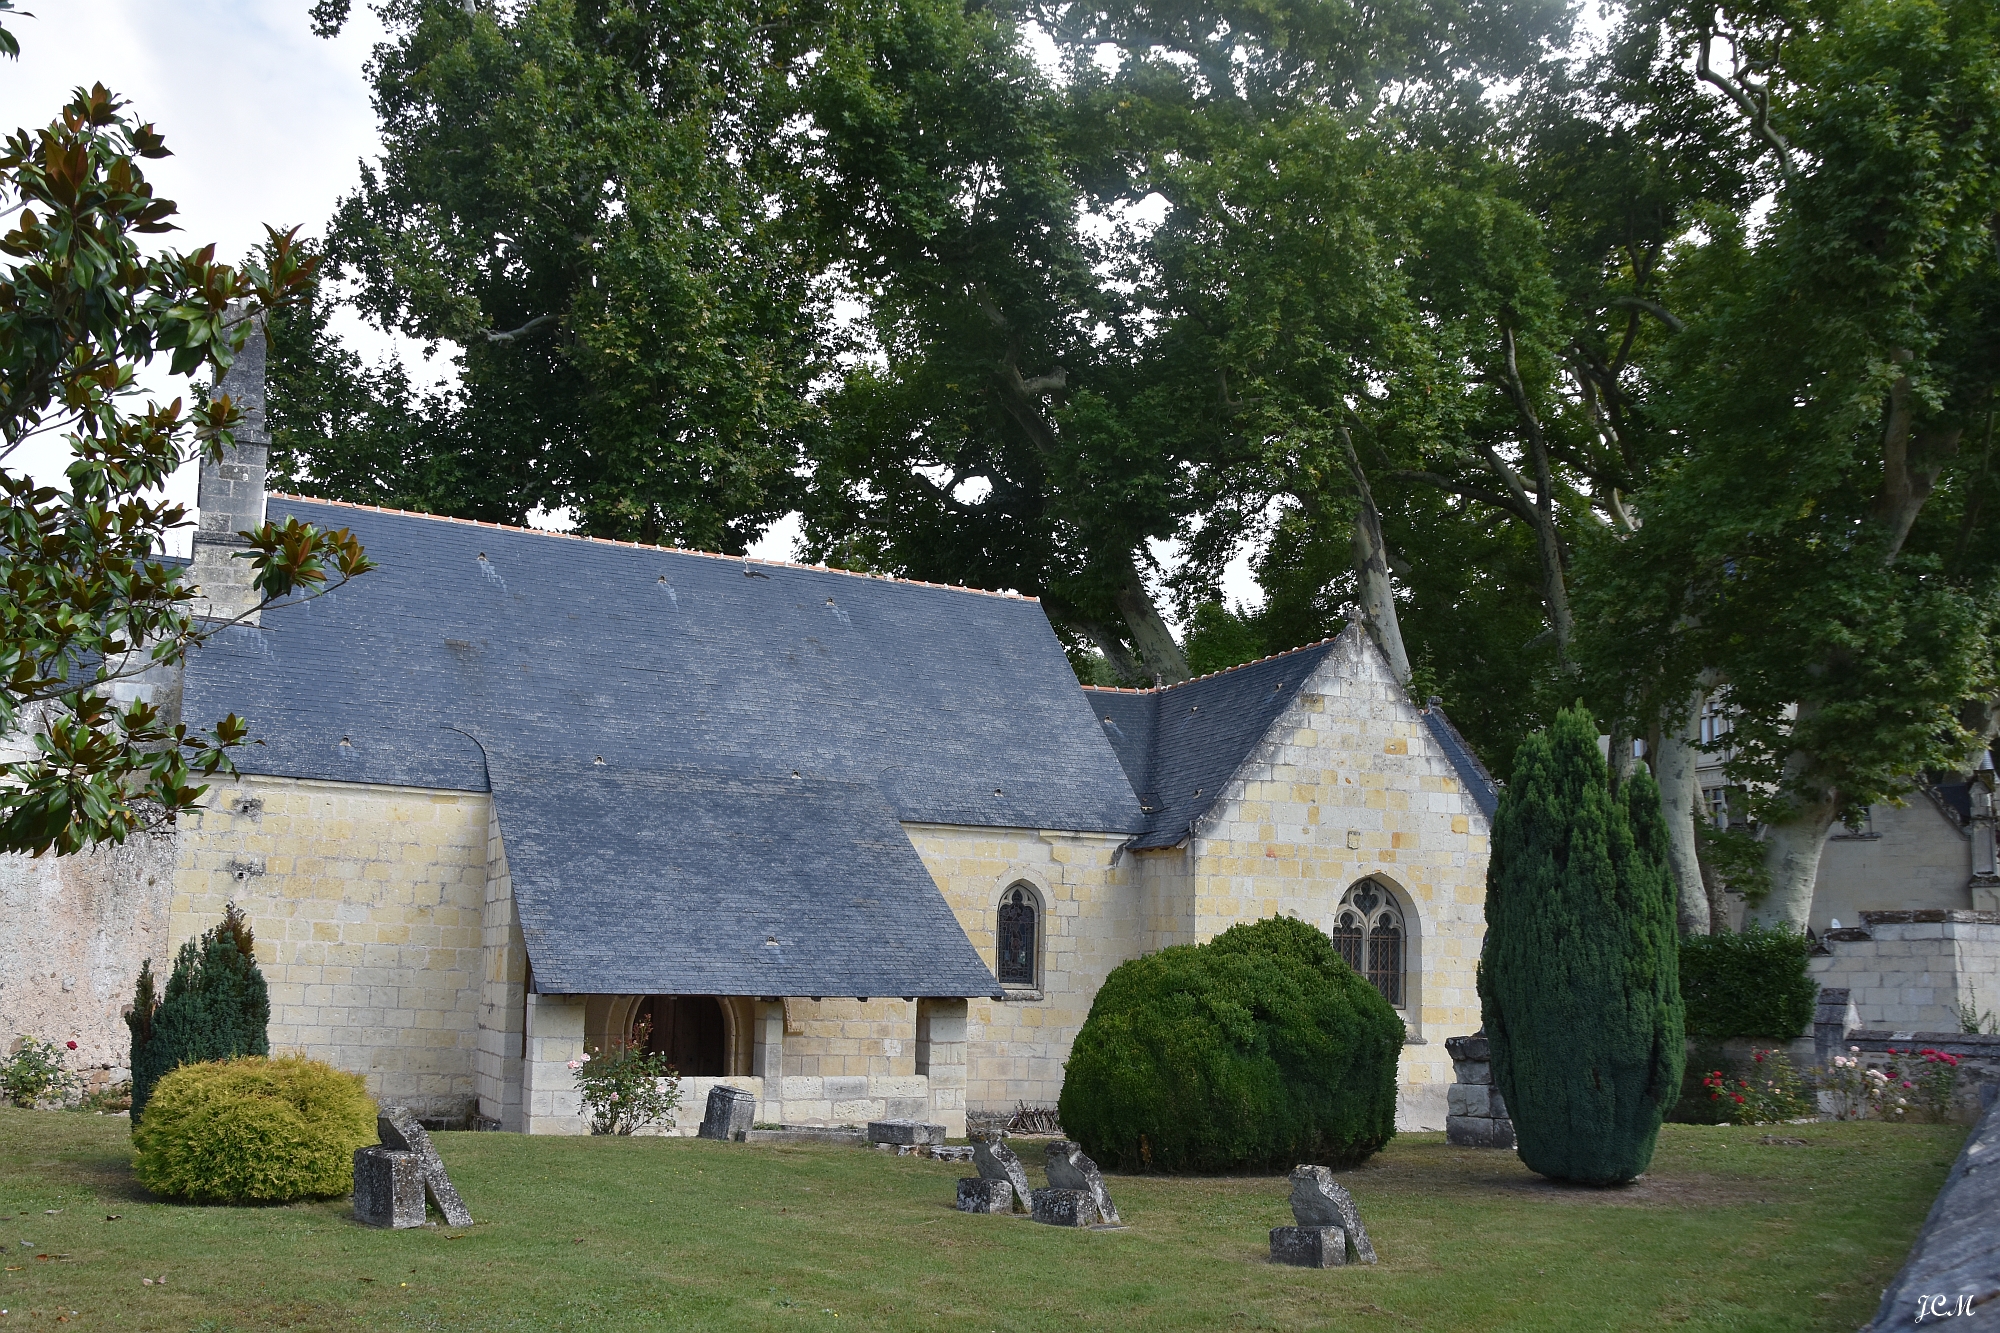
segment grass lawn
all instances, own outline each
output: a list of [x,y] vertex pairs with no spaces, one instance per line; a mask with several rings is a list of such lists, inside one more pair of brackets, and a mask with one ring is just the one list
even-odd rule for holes
[[692,1140],[531,1138],[498,1134],[439,1134],[435,1139],[478,1223],[470,1230],[373,1231],[354,1224],[346,1201],[265,1208],[190,1207],[153,1202],[131,1179],[125,1121],[71,1113],[0,1110],[1,1327],[172,1329],[1043,1329],[1586,1329],[1689,1328],[1851,1330],[1866,1321],[1908,1247],[1966,1132],[1955,1126],[1834,1124],[1785,1127],[1803,1146],[1762,1143],[1763,1129],[1667,1126],[1649,1176],[1624,1191],[1558,1189],[1529,1174],[1511,1154],[1450,1148],[1435,1134],[1402,1136],[1368,1165],[1344,1174],[1383,1260],[1378,1267],[1311,1271],[1269,1265],[1267,1228],[1290,1221],[1283,1178],[1110,1178],[1127,1230],[1083,1233],[952,1211],[953,1181],[970,1168],[845,1148],[726,1145]]

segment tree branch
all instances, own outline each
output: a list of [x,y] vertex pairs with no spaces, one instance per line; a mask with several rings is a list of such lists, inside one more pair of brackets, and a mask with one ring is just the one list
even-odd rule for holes
[[531,319],[515,329],[504,331],[487,330],[481,334],[486,343],[498,345],[511,344],[532,333],[555,322],[559,316],[546,312]]
[[[1738,71],[1727,78],[1716,73],[1710,65],[1710,45],[1717,35],[1706,21],[1699,30],[1696,73],[1700,79],[1720,89],[1750,120],[1753,133],[1774,149],[1778,157],[1781,177],[1786,185],[1792,184],[1794,169],[1790,144],[1769,122],[1769,83],[1759,85],[1741,70],[1740,59]],[[1735,50],[1735,38],[1726,38]]]

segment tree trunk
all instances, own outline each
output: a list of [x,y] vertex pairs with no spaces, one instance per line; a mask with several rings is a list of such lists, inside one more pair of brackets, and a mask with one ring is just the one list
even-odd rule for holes
[[1339,433],[1359,499],[1352,540],[1359,604],[1363,622],[1370,636],[1385,655],[1399,684],[1408,686],[1412,673],[1407,650],[1400,632],[1384,536],[1372,493],[1347,429],[1342,427]]
[[1136,683],[1147,682],[1150,678],[1139,662],[1130,652],[1121,638],[1107,626],[1099,622],[1074,620],[1068,622],[1073,631],[1094,643],[1121,680]]
[[1501,385],[1515,407],[1523,425],[1529,456],[1535,473],[1536,495],[1531,499],[1518,472],[1489,444],[1479,443],[1478,448],[1534,529],[1546,608],[1555,641],[1559,668],[1567,675],[1576,671],[1568,653],[1574,632],[1574,621],[1567,595],[1561,538],[1554,508],[1554,480],[1544,431],[1518,371],[1514,331],[1503,329],[1505,361]]
[[1764,863],[1770,878],[1770,890],[1762,902],[1749,913],[1749,919],[1768,926],[1787,926],[1803,933],[1810,918],[1820,858],[1840,804],[1836,795],[1830,793],[1814,802],[1796,802],[1782,819],[1763,824],[1763,837],[1766,848]]
[[1159,612],[1134,560],[1128,554],[1125,561],[1124,580],[1116,592],[1117,607],[1130,632],[1134,648],[1143,666],[1161,684],[1173,684],[1190,679],[1192,674],[1185,656]]
[[1684,936],[1710,934],[1712,918],[1709,897],[1698,860],[1695,812],[1700,799],[1696,772],[1700,698],[1698,693],[1687,718],[1676,725],[1661,726],[1654,766],[1660,789],[1662,812],[1669,833],[1668,858],[1676,881],[1680,932]]

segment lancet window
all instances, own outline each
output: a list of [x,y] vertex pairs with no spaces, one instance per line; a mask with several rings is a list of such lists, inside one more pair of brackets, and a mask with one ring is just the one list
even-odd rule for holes
[[1337,910],[1330,936],[1345,962],[1368,979],[1394,1007],[1404,1006],[1406,925],[1394,895],[1372,879],[1362,879],[1349,888]]

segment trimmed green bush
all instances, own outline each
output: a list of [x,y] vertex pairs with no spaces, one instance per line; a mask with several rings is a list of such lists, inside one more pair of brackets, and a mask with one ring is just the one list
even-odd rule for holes
[[1274,918],[1229,930],[1207,944],[1175,946],[1121,965],[1107,977],[1072,1048],[1059,1104],[1062,1127],[1101,1165],[1115,1169],[1208,1172],[1284,1168],[1303,1162],[1349,1166],[1377,1152],[1394,1134],[1397,1064],[1404,1036],[1403,1023],[1374,987],[1347,966],[1323,932],[1297,920]]
[[1802,933],[1752,924],[1743,932],[1685,938],[1680,943],[1680,986],[1686,1005],[1686,1025],[1688,1036],[1717,1041],[1742,1037],[1789,1041],[1803,1035],[1812,1024],[1819,986],[1806,970],[1812,942]]
[[298,1055],[270,1059],[256,1056],[179,1066],[157,1082],[145,1119],[133,1130],[135,1176],[153,1194],[200,1203],[270,1203],[341,1196],[353,1190],[353,1152],[376,1142],[376,1104],[368,1097],[362,1078]]
[[155,1086],[164,1075],[181,1065],[268,1053],[269,1001],[267,987],[253,956],[254,937],[244,914],[231,903],[222,922],[197,940],[184,942],[162,997],[156,1001],[150,958],[143,963],[131,1012],[125,1018],[132,1035],[132,1121],[138,1124]]
[[1590,714],[1580,706],[1561,711],[1553,727],[1524,741],[1495,818],[1486,907],[1488,927],[1479,972],[1479,987],[1495,1085],[1508,1104],[1523,1163],[1551,1178],[1596,1184],[1625,1183],[1644,1171],[1651,1158],[1663,1114],[1680,1094],[1685,1047],[1678,975],[1675,894],[1666,859],[1667,836],[1655,783],[1642,769],[1614,794]]

